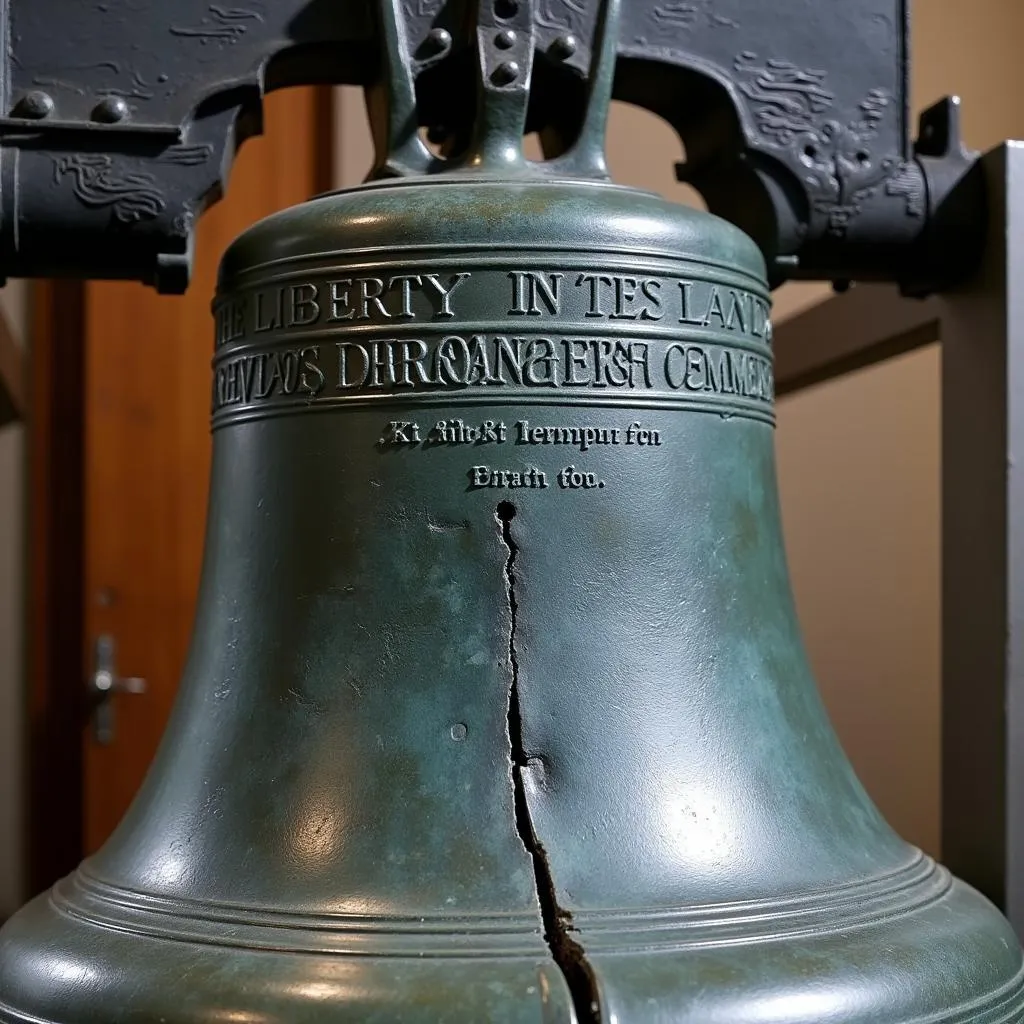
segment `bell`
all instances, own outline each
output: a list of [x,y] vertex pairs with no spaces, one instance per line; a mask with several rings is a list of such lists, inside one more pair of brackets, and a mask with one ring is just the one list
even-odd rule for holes
[[618,0],[604,9],[588,107],[577,142],[554,160],[531,166],[521,152],[532,57],[530,4],[499,22],[480,5],[480,113],[463,157],[438,160],[413,135],[400,22],[384,4],[383,28],[393,72],[376,180],[275,215],[246,232],[225,255],[215,307],[214,452],[207,549],[193,643],[173,718],[144,788],[109,844],[0,932],[0,1020],[7,1024],[458,1022],[653,1024],[1007,1024],[1024,1020],[1024,973],[1019,942],[991,904],[890,831],[859,785],[828,724],[800,643],[782,545],[773,454],[773,386],[769,296],[761,252],[726,222],[605,181],[603,126],[610,94]]

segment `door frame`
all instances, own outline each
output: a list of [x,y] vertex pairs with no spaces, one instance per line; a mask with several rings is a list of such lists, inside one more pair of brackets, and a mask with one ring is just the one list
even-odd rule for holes
[[[86,719],[86,640],[84,628],[85,504],[84,456],[85,416],[84,388],[85,282],[77,280],[37,281],[32,303],[28,428],[27,643],[26,686],[27,694],[23,853],[28,897],[43,891],[76,868],[83,856],[84,799],[82,737]],[[335,88],[324,86],[315,89],[314,158],[318,193],[334,188]]]

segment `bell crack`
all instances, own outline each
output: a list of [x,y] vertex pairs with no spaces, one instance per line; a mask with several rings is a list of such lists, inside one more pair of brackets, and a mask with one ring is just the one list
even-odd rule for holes
[[516,563],[519,549],[511,533],[511,522],[517,512],[511,502],[500,502],[496,511],[501,537],[507,552],[504,571],[510,622],[508,651],[511,679],[508,698],[507,719],[516,832],[533,865],[535,889],[541,913],[545,942],[568,987],[578,1024],[601,1024],[602,1016],[596,979],[583,948],[572,936],[573,929],[571,912],[559,906],[551,866],[534,826],[526,791],[524,771],[539,759],[527,756],[524,743],[519,690],[519,667],[516,643],[518,612],[516,589]]

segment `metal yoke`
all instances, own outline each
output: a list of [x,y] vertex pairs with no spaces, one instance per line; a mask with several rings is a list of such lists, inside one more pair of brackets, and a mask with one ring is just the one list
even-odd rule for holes
[[[118,0],[69,4],[61,0],[0,0],[0,248],[0,275],[138,278],[171,293],[188,286],[195,219],[224,192],[237,145],[260,128],[262,95],[268,90],[298,84],[358,84],[379,95],[394,71],[383,57],[382,36],[394,18],[405,38],[411,116],[437,138],[461,144],[474,121],[475,8],[468,0],[422,0],[414,4],[375,0],[239,0],[231,5],[199,0]],[[615,42],[615,97],[655,111],[677,130],[687,154],[677,173],[702,193],[712,211],[740,226],[761,247],[773,286],[789,279],[888,280],[917,295],[947,286],[971,270],[981,253],[985,200],[974,158],[961,144],[956,100],[946,100],[923,116],[918,140],[911,144],[908,102],[908,0],[629,0]],[[550,152],[558,152],[575,133],[583,112],[600,5],[575,0],[542,0],[529,8],[536,54],[526,131],[540,131]]]

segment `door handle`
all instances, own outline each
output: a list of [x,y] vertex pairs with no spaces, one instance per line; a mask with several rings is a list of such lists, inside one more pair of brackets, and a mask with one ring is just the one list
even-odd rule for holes
[[114,694],[141,694],[146,692],[147,686],[146,680],[138,677],[121,677],[116,670],[116,643],[112,636],[104,634],[97,638],[94,647],[94,669],[87,682],[89,693],[93,731],[96,742],[102,745],[108,745],[114,740],[115,726],[115,708],[112,698]]

